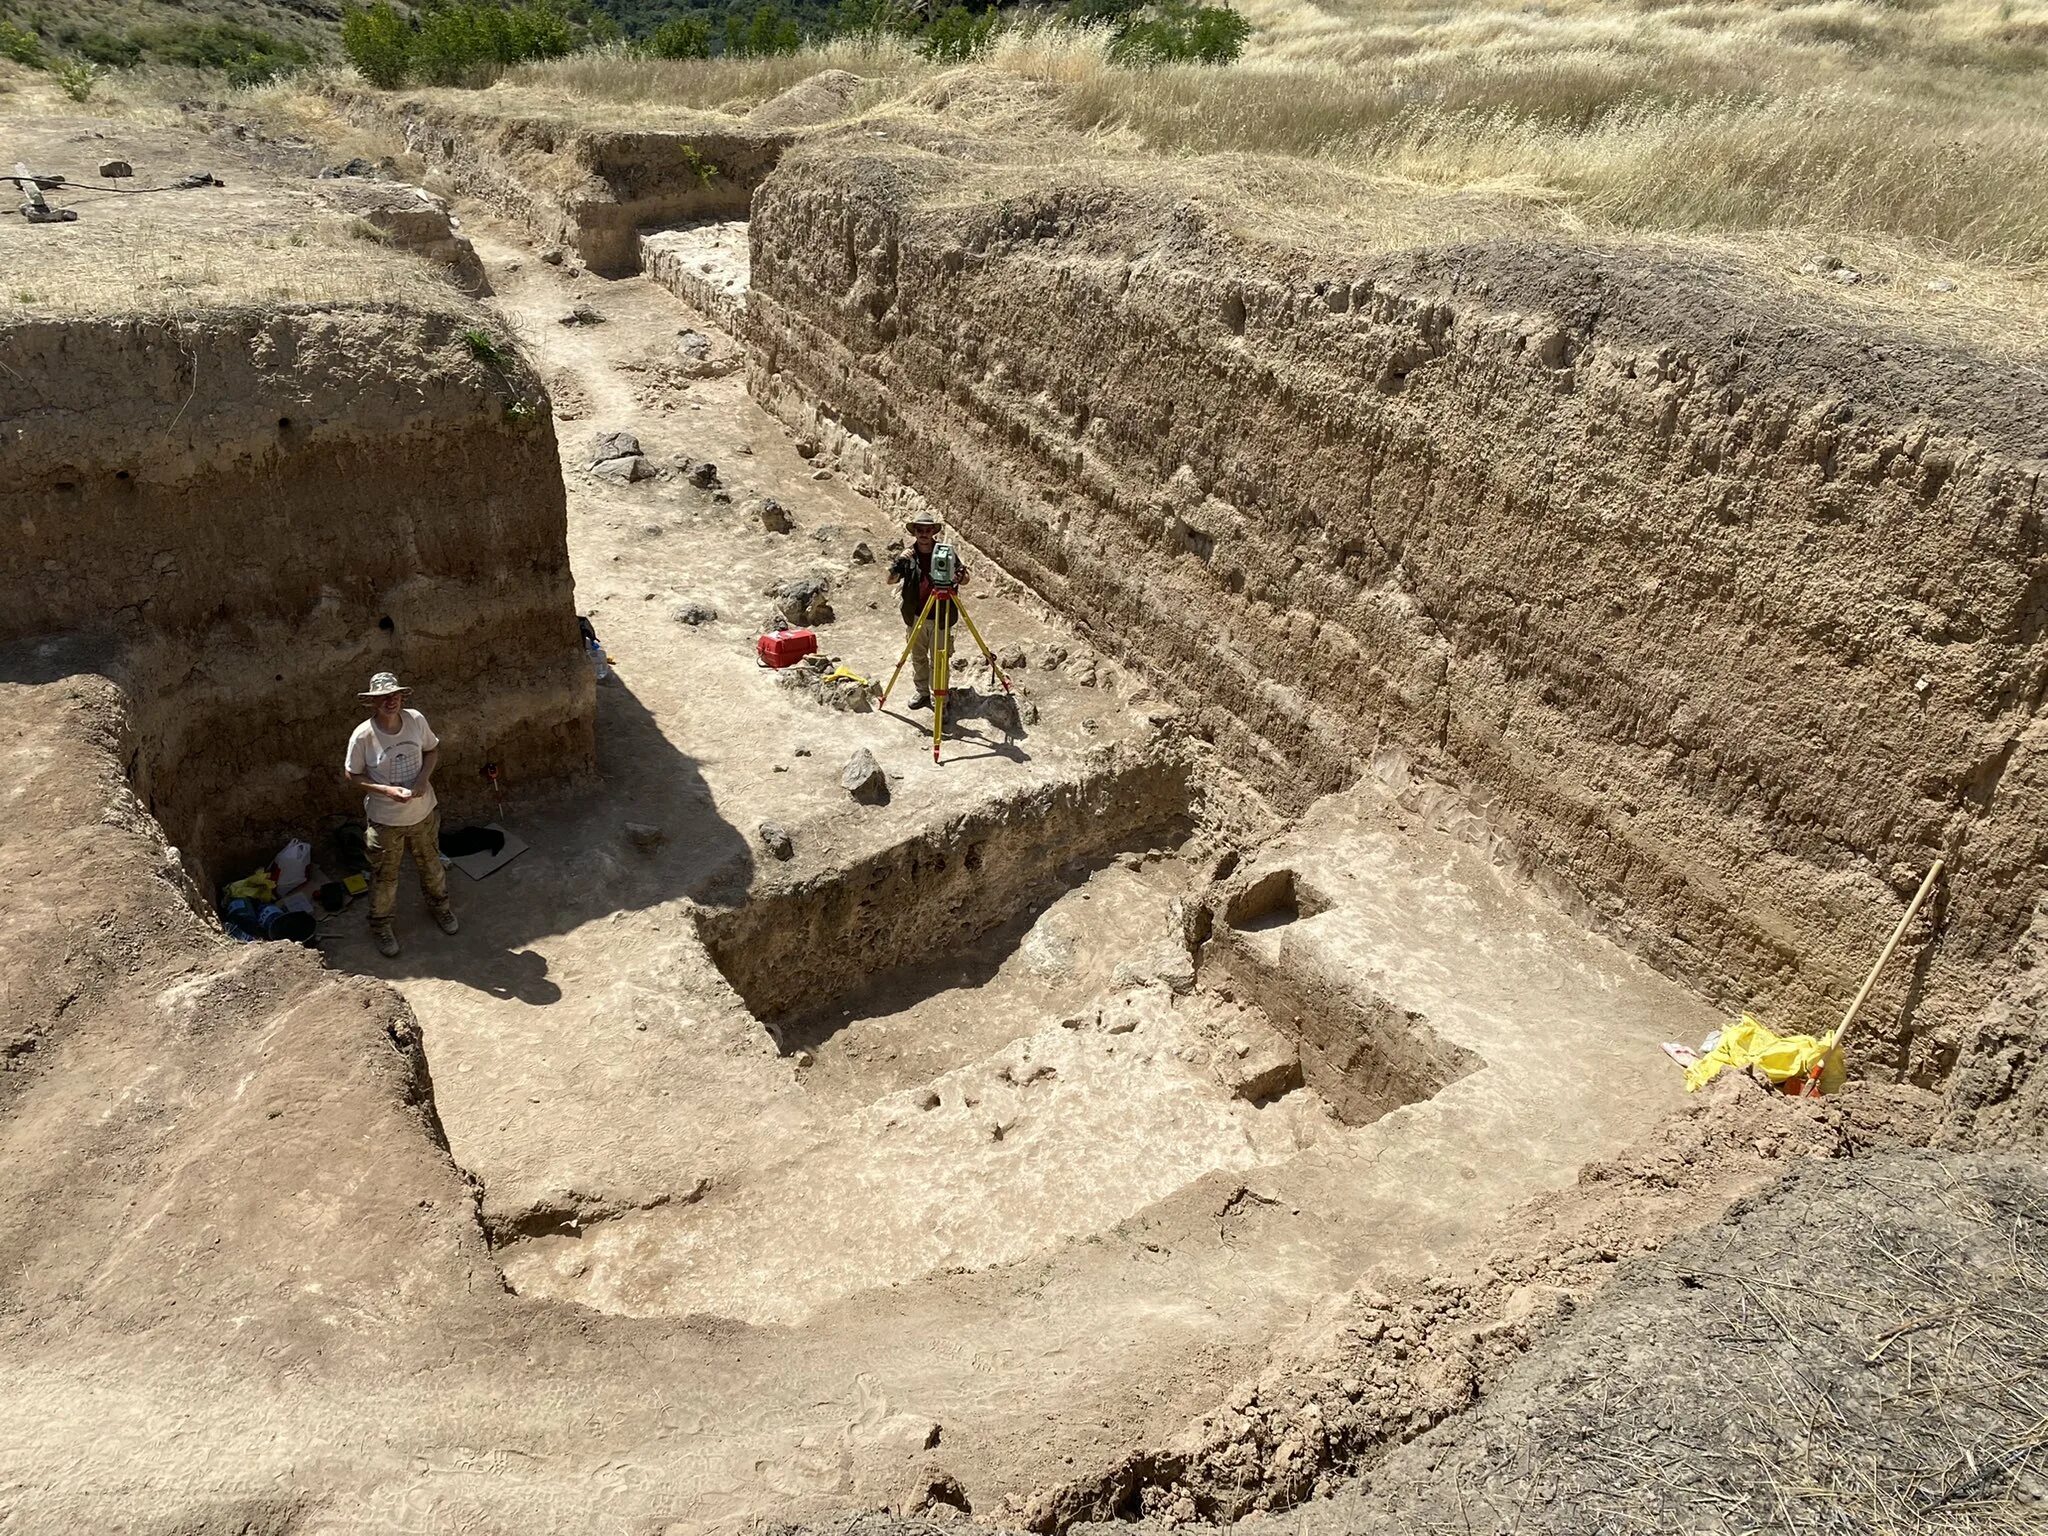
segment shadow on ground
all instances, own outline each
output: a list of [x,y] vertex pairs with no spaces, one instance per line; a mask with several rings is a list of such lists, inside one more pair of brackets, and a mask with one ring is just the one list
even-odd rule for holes
[[528,842],[528,850],[480,882],[450,867],[449,894],[463,927],[454,937],[439,933],[424,909],[416,874],[409,862],[401,877],[396,923],[403,953],[390,961],[377,954],[368,937],[366,902],[359,900],[323,928],[322,946],[338,966],[391,980],[427,977],[452,981],[495,996],[539,1006],[558,1001],[562,991],[533,942],[626,912],[657,907],[680,898],[716,908],[740,905],[752,880],[755,859],[746,838],[720,815],[695,760],[676,748],[632,690],[615,676],[597,695],[598,779],[535,799],[509,794],[501,823]]

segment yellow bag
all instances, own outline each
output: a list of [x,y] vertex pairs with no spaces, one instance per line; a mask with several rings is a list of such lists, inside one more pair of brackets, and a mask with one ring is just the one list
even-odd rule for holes
[[1806,1078],[1817,1064],[1821,1064],[1821,1091],[1834,1091],[1843,1080],[1844,1070],[1833,1032],[1818,1038],[1808,1035],[1779,1036],[1746,1014],[1723,1030],[1715,1048],[1686,1071],[1686,1087],[1689,1092],[1698,1090],[1728,1068],[1746,1069],[1755,1067],[1775,1085]]
[[274,902],[277,894],[275,884],[266,871],[258,871],[250,876],[227,885],[223,891],[228,899],[244,898],[264,903]]

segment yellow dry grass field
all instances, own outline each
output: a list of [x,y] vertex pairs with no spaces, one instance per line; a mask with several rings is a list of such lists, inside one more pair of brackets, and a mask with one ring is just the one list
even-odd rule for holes
[[[217,155],[177,112],[140,89],[99,92],[88,106],[70,103],[42,73],[0,67],[0,139],[7,156],[70,175],[79,184],[53,194],[53,201],[81,211],[74,223],[34,225],[15,217],[0,218],[0,322],[80,316],[175,315],[222,307],[374,302],[426,310],[467,311],[471,304],[436,267],[388,246],[377,230],[324,201],[313,187],[255,180],[228,166],[225,187],[139,194],[126,189],[164,185],[185,172],[215,167]],[[90,174],[96,161],[111,157],[128,158],[138,174],[129,182],[105,183]]]
[[[1049,26],[1005,37],[983,66],[1053,89],[1056,118],[1083,136],[1077,145],[1045,146],[1053,157],[1204,163],[1189,182],[1222,181],[1246,226],[1367,248],[1519,232],[1607,239],[1698,241],[1785,271],[1835,258],[1879,279],[1851,303],[1947,307],[1959,325],[2041,311],[2048,266],[2048,0],[1832,0],[1811,4],[1578,1],[1453,6],[1414,0],[1241,0],[1258,27],[1242,61],[1230,67],[1121,68],[1109,63],[1104,35]],[[782,59],[674,63],[597,55],[519,69],[506,84],[526,97],[613,115],[637,105],[739,112],[819,68],[847,68],[874,81],[865,109],[912,110],[908,92],[941,71],[899,44],[841,42]]]

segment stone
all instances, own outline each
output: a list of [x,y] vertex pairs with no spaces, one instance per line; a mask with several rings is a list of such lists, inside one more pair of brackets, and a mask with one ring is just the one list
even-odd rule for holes
[[634,846],[646,850],[650,850],[659,846],[666,841],[666,832],[657,825],[629,821],[624,824],[624,830],[628,839]]
[[755,510],[765,531],[777,534],[787,534],[795,528],[794,520],[784,506],[773,497],[764,497],[759,502]]
[[1112,974],[1112,987],[1121,990],[1159,984],[1176,996],[1185,996],[1193,991],[1196,979],[1194,963],[1182,944],[1168,940],[1148,946],[1137,955],[1118,964]]
[[1934,293],[1949,293],[1957,290],[1958,284],[1952,279],[1941,277],[1929,281],[1926,285],[1926,291]]
[[565,258],[565,251],[560,246],[550,246],[542,250],[539,255],[539,260],[546,264],[554,266],[561,266]]
[[851,553],[851,559],[854,564],[873,564],[876,558],[872,548],[864,541],[856,543]]
[[121,178],[132,177],[134,173],[130,162],[118,159],[111,159],[99,163],[98,174],[105,178]]
[[1069,654],[1065,646],[1058,644],[1053,644],[1046,647],[1043,653],[1043,665],[1046,670],[1056,670],[1065,664]]
[[720,482],[717,467],[714,463],[707,461],[691,467],[688,477],[691,484],[700,489],[710,490],[719,486]]
[[591,441],[590,458],[592,465],[608,460],[641,455],[643,451],[640,442],[633,433],[621,431],[595,433]]
[[706,359],[712,348],[711,338],[693,329],[686,328],[678,332],[678,349],[683,355],[699,361]]
[[1009,645],[997,653],[998,664],[1007,671],[1027,669],[1028,665],[1028,653],[1022,645]]
[[559,318],[561,324],[570,326],[604,324],[604,316],[587,304],[578,304]]
[[817,469],[812,472],[811,478],[815,481],[823,481],[832,479],[832,471],[828,469]]
[[886,775],[870,751],[864,748],[857,751],[850,757],[840,773],[840,785],[857,802],[870,805],[884,803],[888,797],[888,788]]
[[782,582],[769,588],[767,593],[774,597],[778,614],[789,624],[799,626],[830,622],[835,616],[828,598],[830,579],[821,574],[812,573]]
[[858,713],[872,712],[874,705],[869,689],[849,679],[841,679],[836,681],[819,681],[814,690],[814,697],[829,707],[843,712]]
[[806,460],[814,458],[820,450],[816,441],[808,438],[798,438],[795,443],[795,450],[800,457]]
[[980,710],[981,717],[1010,737],[1020,733],[1023,723],[1021,712],[1017,701],[1009,695],[997,694],[989,697]]
[[1239,1021],[1239,1031],[1216,1057],[1211,1067],[1217,1078],[1233,1096],[1251,1103],[1266,1103],[1302,1086],[1303,1076],[1298,1047],[1275,1031],[1248,1018]]
[[758,833],[761,843],[777,861],[787,861],[794,856],[794,845],[790,833],[780,825],[772,821],[764,821],[759,826]]
[[694,627],[717,619],[718,615],[716,608],[706,603],[692,600],[677,604],[671,611],[671,616],[676,622]]
[[1022,723],[1028,725],[1037,723],[1039,719],[1039,710],[1035,702],[1027,699],[1021,702],[1018,707],[1019,718]]
[[656,478],[659,472],[645,457],[637,454],[625,457],[607,459],[592,466],[591,471],[594,477],[610,481],[628,484]]

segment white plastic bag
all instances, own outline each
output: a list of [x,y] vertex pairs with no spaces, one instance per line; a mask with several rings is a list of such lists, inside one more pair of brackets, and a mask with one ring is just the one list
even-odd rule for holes
[[279,896],[287,895],[305,884],[311,862],[312,850],[309,843],[301,839],[294,839],[288,843],[273,862],[269,870]]

